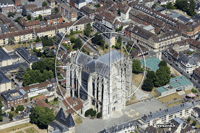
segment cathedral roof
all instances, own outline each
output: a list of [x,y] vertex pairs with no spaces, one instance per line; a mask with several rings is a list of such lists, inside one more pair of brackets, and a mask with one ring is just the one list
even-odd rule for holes
[[[100,74],[101,75],[108,77],[110,73],[110,63],[112,63],[117,61],[122,58],[121,57],[120,53],[116,50],[113,50],[112,52],[106,54],[101,56],[102,57],[96,58],[95,59],[85,54],[80,52],[77,57],[76,62],[77,63],[83,66],[86,65],[87,65],[88,68],[90,73],[91,73],[95,72]],[[83,73],[81,74],[84,74],[85,80],[88,80],[88,74]]]

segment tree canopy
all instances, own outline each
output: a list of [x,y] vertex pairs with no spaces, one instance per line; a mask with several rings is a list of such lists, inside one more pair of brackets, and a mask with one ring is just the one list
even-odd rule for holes
[[[48,46],[53,46],[53,42],[52,38],[48,38],[44,37],[42,38],[41,38],[43,46],[43,47]],[[37,41],[37,38],[36,39]]]
[[143,71],[143,68],[141,68],[141,62],[139,60],[133,59],[132,67],[132,71],[133,73],[137,73],[137,74]]
[[22,80],[24,75],[26,72],[26,68],[25,68],[22,66],[21,65],[18,71],[17,70],[16,78],[20,80]]
[[167,66],[167,65],[166,61],[161,61],[158,66],[160,67],[161,66]]
[[185,12],[187,12],[188,15],[192,16],[196,14],[195,9],[195,4],[194,0],[191,0],[189,5],[188,6],[188,1],[186,0],[176,0],[175,5],[177,8]]
[[23,79],[23,85],[26,86],[30,85],[31,84],[36,83],[40,82],[39,83],[46,81],[48,79],[49,79],[53,78],[55,74],[54,75],[55,71],[55,63],[54,59],[47,58],[43,61],[34,62],[32,66],[32,70],[29,70],[24,74]]
[[170,80],[170,69],[166,66],[160,66],[158,70],[156,71],[155,84],[154,82],[155,86],[157,86],[158,87],[166,85]]
[[22,105],[18,105],[16,108],[16,110],[21,111],[25,110],[24,109],[24,106]]
[[42,4],[43,8],[45,6],[47,6],[47,2],[45,1],[43,1]]
[[84,29],[84,34],[88,37],[89,37],[92,31],[91,32],[92,28],[90,23],[89,22],[86,26],[85,31]]
[[146,78],[144,81],[143,86],[142,84],[142,89],[146,91],[152,91],[152,90],[154,86],[153,80],[149,78]]
[[23,7],[22,11],[22,15],[25,16],[27,16],[27,12],[25,7]]
[[104,43],[105,43],[102,36],[98,31],[97,33],[96,33],[94,38],[92,38],[92,43],[96,44],[104,48]]
[[76,50],[81,48],[82,46],[82,40],[81,42],[80,38],[76,38],[78,39],[75,39],[74,43],[73,48],[74,49]]
[[30,113],[31,112],[30,116],[31,122],[38,125],[38,127],[43,128],[47,128],[48,124],[54,120],[55,118],[55,116],[52,110],[51,110],[47,107],[43,108],[43,107],[36,106],[32,108],[31,109]]
[[29,15],[31,14],[27,15],[27,19],[30,20],[31,20],[31,15]]

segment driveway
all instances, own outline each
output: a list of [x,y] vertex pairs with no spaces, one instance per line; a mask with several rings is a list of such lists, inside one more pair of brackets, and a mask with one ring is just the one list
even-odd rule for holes
[[[159,101],[155,99],[153,99],[150,101],[137,103],[127,106],[126,107],[124,111],[123,109],[123,114],[121,117],[117,118],[111,118],[107,120],[95,119],[94,120],[90,119],[87,118],[83,119],[83,123],[74,129],[78,133],[96,133],[103,130],[103,129],[108,128],[117,124],[120,124],[128,121],[132,121],[137,119],[141,117],[145,114],[147,114],[146,115],[150,113],[150,111],[153,112],[157,111],[161,108],[162,109],[166,109],[167,107]],[[135,115],[130,113],[135,113]],[[132,115],[127,115],[130,114]]]

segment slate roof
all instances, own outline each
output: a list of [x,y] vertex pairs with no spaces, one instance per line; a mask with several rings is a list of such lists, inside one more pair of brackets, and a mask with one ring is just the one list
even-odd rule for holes
[[69,131],[69,129],[55,120],[54,121],[49,124],[49,125],[55,129],[53,132],[50,133],[60,133]]
[[5,73],[10,71],[18,69],[21,65],[22,66],[25,68],[29,66],[26,62],[22,62],[24,63],[19,63],[10,65],[8,66],[0,67],[0,70]]
[[200,63],[200,53],[195,53],[189,56],[187,56],[182,53],[179,55],[179,61],[181,61],[186,64],[188,63],[192,65],[197,65],[198,63],[199,61]]
[[142,37],[148,40],[150,38],[154,36],[154,34],[144,29],[137,26],[136,26],[132,29],[132,33],[137,34],[137,35]]
[[187,23],[190,19],[187,18],[183,16],[181,16],[177,17],[177,18],[185,23]]
[[13,4],[15,3],[11,0],[1,0],[0,3],[5,5],[9,4]]
[[60,18],[61,18],[63,17],[59,14],[56,14],[54,15],[45,16],[44,19],[45,20],[50,20]]
[[0,61],[6,60],[10,60],[11,58],[1,47],[0,49]]
[[74,127],[75,125],[75,123],[70,113],[66,119],[65,115],[63,111],[63,108],[61,108],[55,118],[55,120],[62,124],[68,128]]
[[0,71],[0,84],[6,83],[11,81],[10,80],[2,71],[1,69]]
[[191,103],[193,102],[187,102],[182,104],[166,109],[167,110],[162,110],[151,114],[147,116],[146,115],[142,117],[141,118],[142,121],[146,123],[147,122],[154,119],[165,116],[166,115],[172,114],[181,110],[190,108],[195,106],[196,105],[198,104],[195,102]]
[[95,12],[86,6],[85,6],[81,8],[81,11],[83,11],[88,14],[91,14]]
[[30,54],[24,47],[22,47],[15,49],[16,53],[17,51],[18,53],[23,59],[27,61],[27,63],[30,63],[28,64],[38,61],[38,58],[35,56]]
[[2,31],[2,33],[7,32],[11,31],[10,30],[7,25],[3,24],[1,24],[0,27]]
[[[15,89],[13,90],[9,90],[5,92],[2,92],[1,95],[6,101],[12,101],[18,99],[23,98],[23,96],[27,93],[21,89],[19,90]],[[18,95],[11,95],[14,93],[18,93]]]
[[112,32],[112,30],[111,30],[102,24],[98,22],[94,22],[93,25],[93,27],[99,32],[104,34],[102,35],[109,39],[113,36],[112,35],[111,33],[102,33],[105,32]]
[[[98,59],[94,59],[91,57],[85,54],[80,52],[77,56],[76,61],[76,63],[83,66],[83,67],[86,66],[89,70],[89,72],[82,71],[82,78],[87,81],[88,81],[89,75],[89,73],[91,73],[95,72],[101,75],[108,77],[110,73],[110,63],[116,62],[117,61],[121,59],[121,55],[120,54],[117,50],[114,50],[110,53],[108,53],[99,57]],[[110,56],[111,54],[111,58]]]
[[84,0],[72,0],[74,3],[79,4],[87,1]]

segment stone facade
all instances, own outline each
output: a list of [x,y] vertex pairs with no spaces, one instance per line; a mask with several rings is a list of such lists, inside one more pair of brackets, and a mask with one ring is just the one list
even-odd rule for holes
[[[83,106],[82,113],[84,114],[87,109],[92,108],[98,112],[102,112],[102,118],[105,119],[112,117],[113,111],[120,111],[125,108],[126,101],[132,92],[131,85],[132,87],[132,59],[123,55],[120,55],[117,50],[115,50],[102,56],[98,58],[95,54],[94,58],[91,57],[82,53],[78,53],[77,57],[71,59],[71,63],[68,63],[66,69],[66,79],[67,97],[71,96],[73,97],[75,96],[79,98],[83,101]],[[112,60],[109,65],[109,55]],[[126,66],[126,68],[123,67]]]

